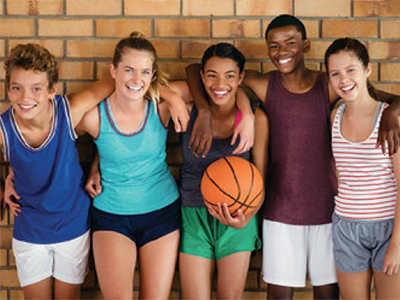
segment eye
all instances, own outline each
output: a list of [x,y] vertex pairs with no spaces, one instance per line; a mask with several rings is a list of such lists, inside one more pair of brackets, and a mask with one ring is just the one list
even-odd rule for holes
[[146,70],[142,71],[142,74],[145,75],[150,75],[151,73],[151,71],[149,70]]
[[353,68],[349,68],[351,69],[348,69],[349,74],[350,73],[355,72],[355,69]]
[[235,75],[233,74],[228,74],[227,77],[227,79],[234,79],[235,77]]
[[287,45],[291,46],[295,44],[295,41],[291,41],[287,42]]
[[13,91],[20,91],[20,87],[16,86],[12,86],[11,89]]
[[216,75],[214,74],[209,74],[208,73],[207,78],[216,78]]
[[34,89],[33,87],[33,91],[36,93],[43,91],[41,90],[43,89],[39,87],[35,87]]
[[277,49],[278,47],[279,46],[272,44],[274,45],[269,45],[268,48],[271,49]]
[[133,70],[131,69],[125,69],[125,72],[131,74],[129,73],[133,73]]
[[338,72],[333,72],[329,74],[330,77],[334,77],[338,75]]

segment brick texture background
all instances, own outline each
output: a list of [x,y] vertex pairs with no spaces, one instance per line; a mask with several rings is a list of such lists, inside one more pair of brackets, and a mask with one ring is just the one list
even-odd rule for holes
[[[380,89],[400,94],[400,0],[210,0],[0,0],[0,112],[8,107],[5,89],[3,63],[12,47],[19,43],[36,42],[45,46],[59,59],[61,76],[60,93],[73,92],[98,79],[107,76],[109,60],[117,40],[135,30],[143,33],[153,41],[161,58],[161,67],[174,79],[184,79],[186,65],[199,60],[203,52],[210,44],[222,41],[233,42],[248,58],[247,68],[265,72],[274,69],[267,57],[263,34],[271,19],[280,13],[294,14],[302,19],[307,27],[312,46],[307,58],[307,65],[314,69],[322,69],[322,59],[326,47],[337,37],[349,36],[360,38],[369,49],[373,64],[372,82]],[[15,263],[11,248],[13,218],[7,211],[5,219],[0,222],[0,299],[23,299],[16,273]],[[266,286],[260,276],[261,255],[257,252],[251,261],[244,299],[266,299]],[[181,161],[181,154],[178,135],[171,130],[168,141],[168,161],[173,174],[177,177]],[[101,299],[93,266],[82,289],[82,299]],[[84,136],[78,144],[83,165],[87,167],[92,157],[91,140]],[[295,299],[313,299],[309,286],[296,292]],[[179,283],[176,275],[170,299],[179,299]],[[134,285],[137,292],[139,280],[137,274]],[[1,174],[6,171],[2,164]]]

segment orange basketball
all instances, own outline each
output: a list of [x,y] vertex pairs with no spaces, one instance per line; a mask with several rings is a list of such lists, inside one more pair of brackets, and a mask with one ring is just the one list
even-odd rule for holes
[[244,214],[248,214],[252,209],[258,205],[263,198],[264,192],[263,178],[255,166],[248,161],[239,157],[231,156],[229,157],[224,157],[216,161],[209,165],[203,175],[201,183],[201,192],[206,205],[214,207],[218,211],[217,203],[227,203],[230,213],[234,213],[241,208]]

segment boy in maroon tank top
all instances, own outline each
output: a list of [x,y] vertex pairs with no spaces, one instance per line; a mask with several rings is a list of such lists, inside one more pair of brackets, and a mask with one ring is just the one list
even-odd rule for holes
[[[263,278],[268,284],[268,299],[292,299],[295,287],[305,286],[307,273],[314,288],[314,299],[339,299],[339,294],[336,279],[331,237],[331,217],[333,210],[333,202],[336,191],[336,180],[330,142],[330,103],[339,97],[329,86],[327,77],[324,73],[306,68],[304,55],[309,51],[310,45],[303,22],[291,15],[282,15],[272,20],[265,33],[269,57],[278,70],[263,74],[253,71],[246,71],[244,82],[264,103],[270,122],[270,138],[269,179],[264,210],[263,233],[264,246],[263,255]],[[390,128],[389,124],[397,125],[398,108],[391,105],[392,109],[382,120],[381,126],[380,141],[388,140],[390,154],[396,152],[398,144],[398,127]],[[193,76],[195,73],[194,68],[188,72],[188,82],[197,89]],[[393,100],[393,96],[380,92],[381,98]],[[393,140],[386,136],[394,136]]]

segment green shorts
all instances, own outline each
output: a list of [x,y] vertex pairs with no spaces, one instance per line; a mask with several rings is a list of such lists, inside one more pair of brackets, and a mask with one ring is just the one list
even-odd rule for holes
[[209,214],[207,208],[201,207],[186,207],[182,209],[182,228],[181,235],[180,252],[192,255],[203,257],[212,260],[218,260],[229,255],[240,252],[258,250],[261,246],[261,241],[258,235],[258,225],[256,216],[251,219],[247,226],[241,229],[236,229],[222,224],[216,219]]

